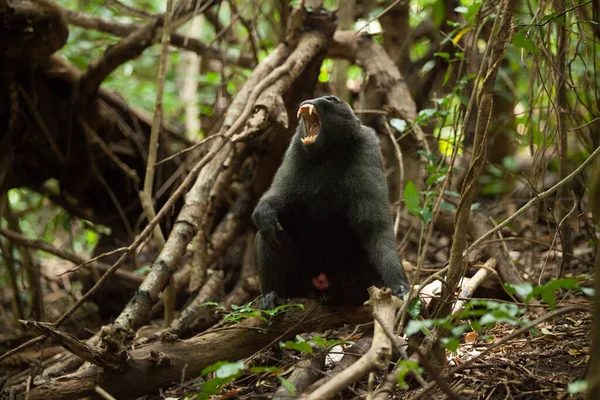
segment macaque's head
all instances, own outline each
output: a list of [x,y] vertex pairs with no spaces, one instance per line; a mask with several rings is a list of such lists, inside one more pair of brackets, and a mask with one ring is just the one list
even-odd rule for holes
[[304,101],[300,106],[297,113],[297,117],[301,119],[298,126],[298,131],[300,136],[300,140],[304,147],[311,152],[319,148],[325,147],[346,141],[352,140],[353,136],[360,133],[360,122],[353,112],[349,105],[334,96],[326,96]]

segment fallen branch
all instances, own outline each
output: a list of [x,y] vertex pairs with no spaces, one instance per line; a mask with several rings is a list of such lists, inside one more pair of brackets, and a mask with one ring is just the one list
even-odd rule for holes
[[348,368],[358,360],[363,355],[367,352],[372,345],[373,337],[373,333],[372,330],[366,332],[347,350],[342,358],[330,372],[318,381],[314,383],[308,388],[307,392],[313,392],[318,388],[328,382],[340,373]]
[[[439,341],[440,330],[433,330],[430,335],[425,338],[420,346],[410,358],[410,362],[421,363],[434,380],[441,388],[451,398],[456,398],[456,396],[439,375],[435,367],[429,359],[435,344]],[[496,263],[495,259],[490,259],[484,264],[485,268],[481,268],[476,274],[477,278],[473,278],[470,280],[463,280],[464,285],[461,289],[460,293],[460,297],[465,298],[472,296],[475,290],[484,280],[490,269],[494,267]],[[393,394],[397,382],[396,378],[401,371],[407,367],[399,365],[398,364],[386,378],[376,393],[374,399],[379,400],[387,399],[389,395]],[[452,314],[459,312],[464,304],[464,300],[459,300],[452,309]],[[424,391],[433,384],[429,383],[424,389]],[[423,382],[419,381],[422,386]]]
[[463,283],[461,287],[460,291],[457,297],[461,299],[457,300],[452,309],[452,314],[458,313],[463,307],[466,301],[465,299],[472,297],[472,296],[475,291],[483,282],[487,277],[490,271],[494,269],[496,265],[496,260],[492,258],[486,261],[483,268],[480,268],[473,277],[469,279],[463,278]]
[[[376,319],[372,347],[368,352],[351,366],[307,396],[308,400],[324,399],[333,397],[337,394],[341,392],[354,382],[371,372],[384,369],[388,367],[390,361],[392,348],[390,340],[381,326]],[[378,315],[378,319],[385,322],[389,326],[393,326],[396,310],[398,305],[394,300],[389,289],[382,290],[371,286],[369,289],[370,298],[369,302],[373,307],[373,314]]]
[[[310,301],[305,304],[305,310],[293,310],[273,320],[270,326],[256,319],[249,319],[235,325],[206,332],[188,340],[176,341],[165,340],[139,347],[129,352],[127,369],[117,374],[103,371],[96,366],[89,367],[32,388],[28,395],[30,400],[38,400],[42,399],[65,400],[93,395],[95,386],[100,386],[113,397],[121,399],[133,399],[153,391],[169,386],[185,377],[196,376],[206,367],[218,361],[228,360],[233,361],[247,357],[275,341],[290,338],[301,333],[328,329],[347,323],[363,323],[371,319],[371,307],[335,310],[321,306],[315,302]],[[24,387],[10,389],[17,390],[18,398],[24,398]]]
[[[319,377],[325,364],[326,352],[322,352],[322,353],[312,357],[301,360],[295,365],[294,370],[287,381],[293,385],[296,394],[302,392]],[[290,398],[295,396],[295,394],[289,392],[285,385],[281,385],[272,398],[274,400],[289,400]]]
[[66,349],[84,360],[114,373],[118,372],[125,364],[127,359],[115,360],[102,354],[102,352],[95,348],[67,333],[57,330],[52,324],[40,322],[20,320],[21,323],[29,329],[34,329],[56,340]]

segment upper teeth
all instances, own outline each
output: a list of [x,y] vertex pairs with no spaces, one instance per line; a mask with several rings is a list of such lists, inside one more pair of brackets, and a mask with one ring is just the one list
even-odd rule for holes
[[313,111],[316,113],[316,109],[314,105],[310,104],[304,104],[306,105],[302,105],[298,110],[297,114],[297,118],[299,118],[301,115],[303,110],[308,109],[309,116],[310,115],[312,115]]

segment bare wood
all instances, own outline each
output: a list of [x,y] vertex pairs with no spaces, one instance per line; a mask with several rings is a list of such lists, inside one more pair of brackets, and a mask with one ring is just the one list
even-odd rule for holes
[[[5,237],[14,242],[30,248],[40,250],[58,257],[71,262],[77,265],[88,264],[93,268],[95,268],[105,273],[110,267],[108,264],[96,261],[90,263],[83,258],[73,253],[60,249],[55,248],[43,240],[29,239],[23,235],[13,231],[0,227],[0,235]],[[143,281],[143,277],[126,271],[115,271],[115,275],[136,285],[137,285]]]
[[[170,385],[181,380],[183,372],[186,378],[198,375],[206,366],[225,359],[232,361],[244,358],[267,346],[274,341],[287,339],[301,333],[327,329],[347,323],[363,323],[371,319],[371,307],[333,310],[328,307],[323,307],[314,302],[306,302],[304,311],[298,310],[291,311],[280,319],[276,319],[269,328],[262,322],[255,319],[250,319],[229,327],[213,330],[187,340],[169,342],[165,341],[151,344],[135,349],[129,353],[128,369],[118,374],[111,374],[94,366],[76,372],[33,388],[29,394],[31,400],[39,400],[43,399],[64,400],[84,397],[92,394],[96,385],[100,386],[113,397],[121,399],[132,399]],[[21,392],[17,398],[23,398],[25,392]]]
[[[296,394],[303,392],[306,388],[318,378],[325,364],[326,352],[323,352],[310,358],[303,359],[297,363],[293,372],[287,380],[296,388]],[[292,393],[290,393],[284,385],[281,385],[273,396],[273,400],[288,400],[292,397],[294,397]]]
[[374,80],[378,92],[382,94],[390,108],[401,117],[410,122],[414,121],[417,116],[416,105],[413,100],[403,77],[395,64],[382,47],[373,42],[370,36],[366,34],[361,34],[357,36],[355,31],[336,31],[328,53],[330,57],[347,59],[364,68],[367,75]]
[[[80,95],[84,101],[94,95],[105,78],[120,65],[127,61],[138,57],[143,51],[156,42],[163,32],[163,28],[166,18],[165,14],[160,14],[154,19],[148,22],[132,32],[119,42],[109,48],[98,58],[90,63],[87,70],[83,73],[80,79]],[[173,30],[176,30],[191,18],[191,11],[195,10],[187,6],[194,6],[199,0],[193,0],[186,3],[184,7],[180,7],[176,9],[173,15]],[[200,13],[213,4],[214,0],[210,0],[203,4],[198,13]]]
[[[162,125],[162,118],[163,108],[162,104],[165,78],[168,65],[169,46],[171,39],[171,22],[172,16],[173,0],[167,0],[166,10],[164,14],[164,23],[161,41],[162,47],[159,62],[157,88],[155,106],[148,147],[146,167],[143,186],[143,190],[139,192],[140,202],[142,205],[146,218],[149,221],[155,217],[155,212],[154,205],[152,200],[157,158],[159,136]],[[167,327],[174,318],[175,298],[175,285],[172,276],[164,292],[163,300],[164,304],[164,323]],[[159,249],[162,250],[166,241],[160,225],[156,225],[153,231],[153,235]]]
[[371,331],[364,333],[346,352],[342,358],[330,372],[325,376],[313,384],[308,388],[307,392],[311,392],[322,386],[336,376],[341,372],[351,366],[357,360],[368,351],[372,344],[373,336]]
[[179,336],[186,332],[191,327],[192,327],[197,318],[204,312],[212,314],[214,313],[214,306],[203,306],[204,302],[218,300],[218,295],[222,290],[224,274],[222,270],[213,271],[208,278],[206,283],[203,285],[198,294],[186,308],[182,311],[181,315],[170,324],[169,331]]
[[[331,398],[345,389],[351,384],[369,373],[374,371],[381,370],[388,367],[390,362],[392,345],[390,340],[381,326],[376,319],[372,347],[368,352],[351,366],[307,396],[308,400],[326,399]],[[373,307],[373,314],[378,315],[379,319],[386,322],[389,326],[393,326],[397,304],[389,289],[379,289],[371,286],[369,289],[370,298],[369,302]]]
[[56,340],[65,348],[70,352],[95,365],[104,368],[109,371],[116,372],[125,365],[125,359],[117,360],[102,354],[102,352],[93,346],[91,346],[84,342],[79,340],[70,334],[57,330],[52,324],[40,322],[20,320],[27,328],[36,330]]
[[489,273],[489,271],[494,269],[497,263],[495,259],[491,258],[484,263],[484,268],[479,269],[473,277],[467,281],[463,280],[463,284],[458,295],[462,300],[457,300],[452,309],[452,315],[460,311],[464,305],[466,301],[465,299],[470,298],[478,287],[482,284],[487,277]]

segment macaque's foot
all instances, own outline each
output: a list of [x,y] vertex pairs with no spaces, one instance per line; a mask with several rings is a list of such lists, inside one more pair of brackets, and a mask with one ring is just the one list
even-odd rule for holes
[[273,291],[261,296],[257,303],[257,308],[267,310],[272,310],[278,306],[286,303],[285,299],[280,297]]

